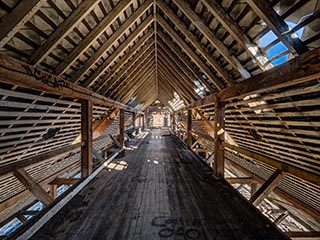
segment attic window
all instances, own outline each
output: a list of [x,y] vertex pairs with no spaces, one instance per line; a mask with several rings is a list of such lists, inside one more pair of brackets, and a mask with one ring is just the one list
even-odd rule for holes
[[194,82],[197,87],[195,90],[196,93],[201,97],[205,96],[206,94],[205,88],[204,87],[198,80],[194,80]]
[[[248,106],[251,108],[255,108],[260,106],[262,105],[266,105],[267,103],[267,102],[263,100],[257,99],[257,101],[252,101],[248,102]],[[259,95],[257,94],[251,94],[253,95],[249,95],[243,98],[244,101],[248,101],[247,100],[259,98]],[[263,112],[268,112],[271,110],[266,108],[267,109],[253,109],[253,111],[257,114],[259,114]]]
[[174,111],[176,111],[184,107],[185,107],[185,106],[184,102],[176,92],[174,92],[174,99],[173,99],[170,101],[169,102],[170,106],[172,107]]

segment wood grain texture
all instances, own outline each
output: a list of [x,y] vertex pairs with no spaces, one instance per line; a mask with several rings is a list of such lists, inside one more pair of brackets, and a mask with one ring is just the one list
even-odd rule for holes
[[281,233],[252,206],[224,181],[216,181],[209,173],[210,169],[174,138],[167,133],[154,130],[136,149],[126,152],[126,157],[115,160],[103,171],[49,222],[39,232],[34,235],[32,239],[150,239],[273,239],[289,239]]

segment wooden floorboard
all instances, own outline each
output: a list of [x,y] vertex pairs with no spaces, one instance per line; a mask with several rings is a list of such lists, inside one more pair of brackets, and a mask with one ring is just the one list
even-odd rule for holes
[[235,239],[239,240],[260,239],[280,240],[288,238],[281,233],[252,206],[248,203],[225,181],[217,181],[211,176],[209,168],[181,145],[174,137],[165,132],[158,130],[153,130],[136,149],[126,150],[125,157],[116,159],[104,170],[51,220],[33,236],[33,239],[77,239],[149,239],[218,239],[224,240]]

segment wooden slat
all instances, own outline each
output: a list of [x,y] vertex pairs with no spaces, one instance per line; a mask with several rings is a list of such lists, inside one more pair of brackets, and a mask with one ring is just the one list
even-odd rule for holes
[[27,62],[32,65],[36,65],[42,62],[52,51],[74,28],[78,24],[95,8],[99,1],[93,0],[87,0],[82,2],[72,14],[58,26],[58,27],[40,47],[36,49],[36,50],[30,57]]
[[84,144],[81,148],[81,177],[84,178],[88,177],[92,172],[93,166],[92,167],[93,162],[92,155],[93,145],[92,138],[93,134],[92,127],[92,102],[87,100],[82,100],[81,105],[81,141],[85,143]]
[[249,177],[236,177],[232,178],[226,178],[227,181],[232,184],[251,184],[256,182],[253,178]]
[[120,1],[107,15],[104,19],[95,26],[82,41],[78,43],[76,47],[72,50],[72,52],[67,55],[60,64],[59,63],[55,69],[55,72],[59,75],[63,74],[76,60],[76,59],[84,53],[99,37],[103,32],[111,26],[111,25],[119,16],[133,1],[134,0],[123,0],[125,1]]
[[49,205],[53,199],[49,196],[49,195],[38,183],[34,181],[28,173],[23,169],[19,169],[14,172],[14,176],[41,202],[46,205]]
[[103,54],[111,48],[114,43],[120,39],[120,37],[124,35],[124,34],[144,13],[151,5],[152,1],[148,0],[133,13],[109,38],[105,41],[101,47],[97,49],[97,51],[92,54],[89,59],[85,62],[83,66],[76,71],[72,76],[70,80],[70,81],[74,82],[78,82],[85,73],[101,58]]
[[25,24],[40,8],[46,1],[47,0],[24,0],[19,2],[17,6],[12,10],[12,12],[5,16],[2,20],[0,24],[0,48],[3,48],[8,41],[22,28]]
[[273,159],[267,157],[260,154],[254,153],[239,147],[234,146],[229,144],[225,144],[227,148],[235,151],[246,156],[257,160],[265,163],[278,169],[289,173],[300,178],[318,185],[320,185],[320,176],[310,172],[304,170],[298,167],[282,163]]
[[62,178],[58,177],[56,178],[48,184],[51,185],[66,185],[75,184],[81,179],[75,178]]
[[75,150],[79,148],[84,144],[82,143],[76,143],[78,144],[70,145],[49,152],[27,158],[22,161],[20,161],[2,166],[0,168],[0,176],[3,175],[7,174],[16,170],[22,168],[38,163],[45,160],[49,160],[62,154],[66,154],[67,153]]

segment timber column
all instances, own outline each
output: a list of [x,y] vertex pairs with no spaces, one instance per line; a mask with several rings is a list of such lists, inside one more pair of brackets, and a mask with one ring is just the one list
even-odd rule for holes
[[214,119],[215,117],[214,128],[214,174],[217,179],[221,179],[224,178],[224,171],[225,161],[224,157],[225,143],[225,102],[220,102],[218,98],[215,98],[215,112]]
[[192,146],[192,132],[191,134],[192,128],[192,110],[190,109],[188,109],[187,122],[187,146],[190,150]]
[[120,115],[119,130],[119,138],[120,148],[122,149],[124,146],[124,132],[125,128],[124,123],[125,119],[124,121],[124,110],[122,109],[120,109]]
[[84,144],[81,148],[81,177],[84,178],[88,177],[92,172],[92,162],[93,164],[92,155],[92,151],[93,147],[92,140],[92,123],[93,115],[92,106],[92,102],[88,100],[82,100],[81,103],[81,141],[85,143]]

